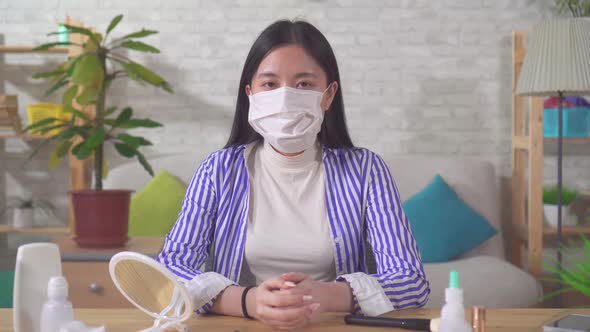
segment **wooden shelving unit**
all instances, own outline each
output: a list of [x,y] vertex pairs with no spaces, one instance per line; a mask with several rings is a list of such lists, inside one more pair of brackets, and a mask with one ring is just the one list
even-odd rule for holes
[[[90,165],[90,160],[79,160],[71,154],[69,157],[69,169],[70,175],[69,190],[76,190],[89,189],[91,182]],[[0,54],[6,54],[10,53],[17,54],[30,54],[34,53],[45,54],[61,54],[69,56],[78,56],[82,51],[81,46],[56,47],[43,51],[33,50],[37,46],[19,45],[0,45]],[[68,227],[40,227],[25,229],[17,229],[4,225],[0,225],[0,233],[29,233],[52,234],[65,234],[73,232],[74,219],[71,207],[70,210],[70,218]],[[0,134],[0,149],[4,149],[5,139],[19,139],[31,141],[39,140],[44,138],[42,135],[15,133],[13,134]],[[70,41],[79,45],[83,45],[85,41],[85,36],[78,34],[71,34]],[[76,26],[83,26],[80,21],[72,20],[69,25]],[[2,168],[0,166],[0,176],[4,176]]]
[[[525,32],[513,32],[513,39],[512,111],[512,221],[513,236],[511,236],[511,260],[516,266],[524,267],[523,258],[527,257],[529,272],[537,278],[543,277],[542,263],[543,245],[544,240],[556,236],[557,230],[544,226],[543,209],[543,168],[544,142],[557,142],[555,138],[543,138],[543,97],[525,97],[517,96],[515,92],[518,79],[526,53]],[[564,237],[583,234],[590,235],[590,227],[562,227],[562,233]],[[564,138],[564,144],[590,144],[590,137],[585,138]]]
[[39,234],[62,235],[67,235],[70,231],[69,227],[42,227],[20,228],[15,228],[8,226],[4,225],[0,225],[0,234],[4,233],[27,234]]

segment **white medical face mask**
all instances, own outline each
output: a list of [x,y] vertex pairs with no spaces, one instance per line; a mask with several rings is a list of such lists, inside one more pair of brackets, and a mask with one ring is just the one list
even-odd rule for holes
[[323,92],[285,87],[249,95],[249,123],[259,134],[275,148],[281,152],[288,153],[294,153],[304,151],[313,145],[320,130],[324,115],[321,105],[323,95],[327,89]]

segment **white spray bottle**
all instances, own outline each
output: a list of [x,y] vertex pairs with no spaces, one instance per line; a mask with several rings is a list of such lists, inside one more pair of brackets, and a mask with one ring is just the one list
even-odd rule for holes
[[438,332],[473,332],[472,328],[465,318],[465,310],[463,300],[463,291],[460,287],[459,282],[459,275],[458,271],[454,270],[450,272],[449,287],[445,291],[445,301],[446,303],[443,307],[441,313],[441,318]]

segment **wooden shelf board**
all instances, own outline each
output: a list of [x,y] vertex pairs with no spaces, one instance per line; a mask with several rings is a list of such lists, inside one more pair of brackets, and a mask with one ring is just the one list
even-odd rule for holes
[[0,53],[42,53],[63,54],[67,54],[70,50],[66,47],[55,47],[44,51],[34,50],[35,46],[16,46],[0,45]]
[[46,136],[34,134],[0,134],[0,139],[8,139],[12,138],[16,139],[33,140],[39,140],[47,138]]
[[[563,227],[562,230],[562,235],[565,236],[573,236],[581,234],[579,233],[586,235],[590,235],[590,227]],[[556,236],[557,234],[557,229],[555,228],[544,228],[543,233],[546,236]]]
[[[590,143],[590,137],[584,137],[576,138],[564,137],[563,142],[566,143],[581,144]],[[544,137],[545,141],[558,143],[556,142],[559,140],[556,138],[545,138]]]
[[[582,234],[586,235],[590,235],[590,227],[562,227],[562,236],[567,237],[576,236]],[[528,228],[525,226],[521,226],[519,227],[515,227],[514,231],[517,237],[520,241],[527,242],[528,240]],[[543,232],[544,237],[549,238],[557,236],[557,229],[554,228],[544,227]]]
[[69,234],[69,228],[65,226],[63,227],[43,227],[21,228],[15,228],[5,225],[0,225],[0,233],[6,233],[29,234]]

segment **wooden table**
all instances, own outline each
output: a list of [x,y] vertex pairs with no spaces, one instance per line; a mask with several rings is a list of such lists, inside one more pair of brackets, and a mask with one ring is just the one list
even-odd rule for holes
[[[590,314],[590,309],[504,309],[488,309],[487,314],[487,332],[515,332],[542,331],[543,324],[570,313]],[[75,309],[75,318],[82,321],[91,326],[106,325],[107,332],[124,332],[137,331],[149,327],[154,322],[146,315],[137,309]],[[240,318],[220,316],[208,316],[200,317],[196,316],[188,321],[190,331],[199,332],[203,331],[212,332],[247,332],[270,331],[272,330],[256,321],[250,321]],[[341,332],[370,331],[381,331],[400,332],[404,330],[345,325],[343,321],[344,314],[323,314],[305,331]],[[411,309],[387,314],[387,316],[394,317],[432,318],[439,316],[439,310],[421,309]],[[0,332],[12,332],[12,309],[0,309]]]

